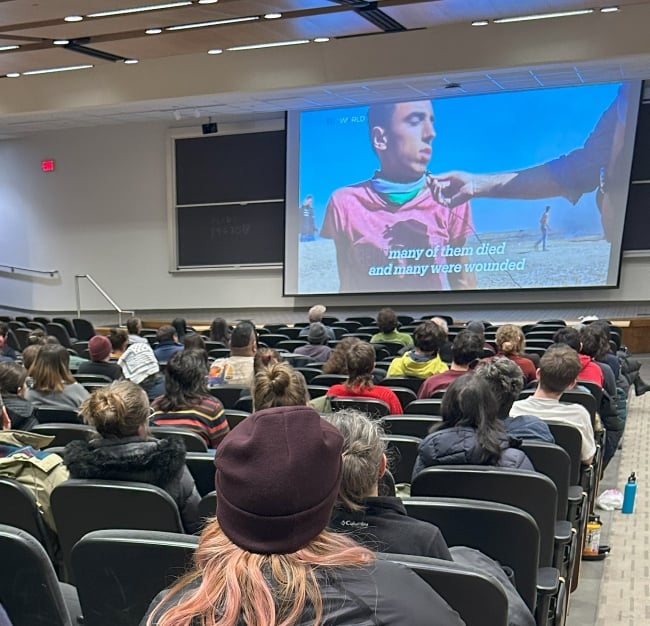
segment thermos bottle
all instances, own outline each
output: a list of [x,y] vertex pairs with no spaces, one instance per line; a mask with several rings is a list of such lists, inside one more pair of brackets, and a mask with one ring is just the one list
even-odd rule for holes
[[624,494],[624,498],[622,508],[622,513],[627,514],[633,513],[637,488],[635,472],[632,472],[625,487]]

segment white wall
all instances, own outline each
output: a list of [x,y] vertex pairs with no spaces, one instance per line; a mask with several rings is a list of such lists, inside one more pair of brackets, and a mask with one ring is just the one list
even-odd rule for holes
[[[31,279],[0,272],[0,306],[47,312],[73,310],[75,306],[74,274],[91,274],[122,308],[143,311],[149,309],[184,308],[236,309],[304,307],[312,298],[283,298],[280,270],[235,271],[170,274],[167,237],[167,127],[163,124],[133,124],[68,130],[30,135],[22,139],[0,142],[0,264],[59,270],[60,278]],[[650,258],[639,256],[624,258],[620,289],[567,291],[460,294],[400,295],[389,298],[394,305],[470,305],[539,303],[548,306],[554,303],[639,301],[650,299]],[[366,295],[322,297],[323,303],[338,306],[380,306],[386,303],[387,297]],[[84,310],[107,310],[107,304],[86,284],[81,289]],[[56,172],[41,173],[41,159],[56,159]]]

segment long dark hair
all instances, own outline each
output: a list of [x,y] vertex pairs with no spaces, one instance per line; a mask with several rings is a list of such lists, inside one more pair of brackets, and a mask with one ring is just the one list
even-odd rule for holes
[[205,397],[209,395],[206,378],[208,372],[205,359],[201,350],[185,349],[177,352],[171,357],[165,370],[165,394],[157,401],[156,408],[162,411],[174,411],[180,408],[192,406]]
[[477,442],[476,451],[478,464],[496,465],[501,457],[501,444],[504,437],[504,430],[498,418],[498,405],[489,383],[481,377],[467,373],[455,380],[447,389],[443,397],[441,409],[443,420],[437,430],[441,430],[456,427],[468,427],[475,430]]
[[224,318],[216,317],[212,322],[210,328],[210,333],[209,337],[210,341],[218,341],[223,343],[227,347],[229,348],[231,332],[228,323]]

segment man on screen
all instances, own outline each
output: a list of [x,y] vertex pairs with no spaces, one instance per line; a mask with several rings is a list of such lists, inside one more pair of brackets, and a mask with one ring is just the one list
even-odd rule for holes
[[433,194],[433,178],[426,172],[432,155],[432,141],[436,137],[432,104],[427,100],[390,104],[372,105],[367,112],[371,144],[380,162],[380,168],[371,179],[338,189],[330,196],[320,236],[333,239],[335,243],[341,292],[439,290],[444,288],[443,276],[451,289],[476,288],[475,274],[465,271],[465,263],[469,260],[465,244],[473,229],[469,204],[464,202],[450,209],[437,201]]

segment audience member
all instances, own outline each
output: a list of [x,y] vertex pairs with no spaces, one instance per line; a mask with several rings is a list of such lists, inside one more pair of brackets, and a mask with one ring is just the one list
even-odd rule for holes
[[467,330],[462,330],[456,336],[452,345],[452,362],[449,370],[428,377],[421,385],[417,395],[419,399],[431,398],[435,392],[441,389],[446,389],[451,383],[462,375],[472,372],[471,367],[475,365],[482,356],[483,352],[483,343],[480,336]]
[[186,335],[195,331],[192,328],[188,326],[184,318],[177,317],[172,320],[171,325],[175,329],[177,337],[177,341],[182,344]]
[[391,414],[404,414],[401,404],[395,393],[390,388],[374,385],[372,375],[375,364],[375,352],[373,347],[368,343],[360,341],[351,345],[346,354],[346,359],[348,379],[345,383],[332,385],[327,393],[328,396],[343,397],[358,397],[379,399],[388,404]]
[[459,616],[425,583],[409,569],[376,559],[371,551],[343,535],[325,530],[339,489],[342,469],[342,438],[339,432],[308,407],[277,407],[254,413],[228,435],[216,455],[217,517],[204,529],[196,555],[194,569],[167,591],[156,597],[142,623],[148,626],[184,626],[218,620],[219,626],[236,626],[240,624],[298,626],[302,624],[352,626],[368,622],[398,626],[443,626],[461,624]]
[[136,343],[130,345],[124,353],[118,360],[118,364],[121,368],[125,379],[130,380],[144,389],[150,401],[163,394],[165,390],[165,382],[163,377],[160,372],[160,367],[151,347],[148,343]]
[[148,341],[143,337],[144,341],[136,342],[129,341],[129,337],[126,331],[121,328],[111,328],[109,332],[108,338],[111,344],[111,352],[108,359],[116,361],[119,360],[131,344],[136,343],[142,343],[149,346]]
[[11,421],[0,396],[0,476],[9,477],[21,483],[31,491],[36,501],[38,508],[50,530],[56,532],[54,521],[50,506],[50,496],[55,487],[70,478],[61,456],[40,449],[52,443],[53,437],[19,430],[13,430]]
[[515,417],[509,416],[513,403],[517,400],[523,388],[524,380],[523,374],[519,366],[513,361],[505,357],[496,357],[493,359],[481,361],[475,369],[474,373],[488,382],[498,404],[498,415],[502,420],[506,431],[509,436],[519,439],[533,439],[555,444],[554,438],[547,424],[536,415],[519,415]]
[[9,325],[5,322],[0,322],[0,361],[6,361],[8,360],[15,361],[17,357],[16,351],[8,344]]
[[109,386],[98,389],[81,405],[80,412],[84,422],[95,427],[101,437],[91,441],[79,440],[67,443],[63,456],[71,478],[131,481],[150,483],[167,491],[177,504],[185,531],[191,533],[197,531],[200,525],[198,506],[200,498],[191,475],[185,464],[185,446],[179,438],[157,439],[150,436],[148,427],[149,403],[145,392],[135,383],[128,381],[118,381]]
[[140,335],[142,328],[142,324],[140,318],[132,317],[126,320],[126,326],[128,334],[128,344],[137,343],[146,343],[148,340]]
[[443,398],[441,410],[443,422],[419,444],[418,455],[413,472],[413,478],[426,467],[438,465],[492,465],[501,467],[534,470],[533,466],[525,453],[517,448],[520,442],[510,438],[498,416],[498,405],[489,385],[483,378],[473,375],[466,375],[460,377],[448,387]]
[[22,352],[22,358],[24,367],[29,371],[31,367],[36,359],[44,343],[43,340],[43,344],[37,343],[28,345]]
[[487,353],[494,355],[496,351],[493,345],[487,342],[485,336],[485,324],[481,321],[470,321],[465,324],[465,329],[470,331],[480,336],[483,343],[484,356],[487,356]]
[[39,351],[29,371],[29,376],[25,393],[25,399],[29,401],[37,408],[45,407],[50,408],[77,410],[81,404],[89,395],[82,385],[76,382],[69,369],[70,356],[67,350],[59,344],[47,343]]
[[216,448],[229,429],[222,404],[218,399],[210,395],[207,388],[207,368],[201,351],[193,350],[183,350],[174,354],[168,363],[164,373],[165,379],[165,393],[151,404],[154,411],[151,420],[152,426],[170,426],[187,428],[199,434],[210,448]]
[[256,352],[253,361],[253,366],[254,374],[256,374],[264,368],[273,365],[273,364],[282,362],[282,358],[281,353],[274,349],[267,347],[259,347]]
[[536,378],[536,369],[534,363],[528,358],[520,354],[524,351],[525,339],[524,334],[519,326],[512,324],[504,324],[498,328],[496,334],[497,356],[504,356],[512,360],[520,367],[527,382],[533,382]]
[[254,324],[249,321],[240,321],[232,332],[229,357],[216,359],[212,363],[209,374],[209,384],[230,384],[252,386],[254,371],[254,359],[257,349],[257,336]]
[[409,351],[405,354],[392,360],[387,373],[388,377],[395,376],[410,376],[420,378],[427,378],[432,375],[447,371],[448,367],[439,356],[438,351],[445,338],[441,328],[433,322],[426,321],[419,324],[413,333],[414,349]]
[[385,307],[378,312],[377,319],[377,325],[380,331],[373,335],[370,340],[371,343],[398,343],[404,346],[412,346],[413,340],[409,334],[398,331],[399,323],[396,313],[391,308]]
[[321,322],[314,322],[309,328],[309,332],[307,336],[308,345],[296,347],[294,353],[307,356],[315,362],[325,362],[329,357],[332,349],[326,345],[329,340],[327,329]]
[[[308,314],[308,318],[310,325],[302,329],[299,334],[300,339],[308,336],[311,324],[316,323],[322,323],[323,316],[326,311],[326,306],[319,304],[310,307]],[[329,340],[334,340],[336,339],[334,331],[329,327],[325,325]]]
[[442,333],[442,339],[438,351],[440,357],[448,366],[452,361],[453,357],[452,350],[452,342],[448,339],[449,330],[447,321],[444,318],[433,316],[430,321],[436,324],[440,329]]
[[226,347],[230,347],[231,330],[226,320],[220,317],[215,317],[211,324],[210,331],[209,340],[221,342]]
[[161,363],[167,363],[175,353],[183,350],[183,345],[177,331],[174,326],[170,325],[160,326],[157,332],[158,345],[154,348],[154,353],[157,359]]
[[16,430],[29,431],[32,427],[38,423],[34,415],[34,407],[31,402],[24,399],[25,383],[27,376],[27,370],[21,365],[12,361],[0,362],[0,395],[3,399],[6,411],[11,422],[12,429]]
[[382,439],[383,431],[379,422],[355,411],[342,410],[324,417],[343,434],[343,458],[342,477],[338,500],[329,525],[330,529],[348,534],[361,544],[375,551],[431,557],[452,560],[448,547],[441,533],[435,525],[408,517],[406,510],[400,499],[394,496],[379,496],[379,481],[385,474],[387,467],[386,444]]
[[602,387],[604,383],[604,376],[602,371],[590,356],[581,353],[582,347],[579,331],[571,327],[565,327],[560,329],[554,334],[553,339],[554,344],[563,344],[567,345],[576,351],[581,364],[581,369],[578,375],[578,380],[584,380],[593,382]]
[[90,357],[90,361],[80,364],[77,373],[82,374],[103,375],[108,377],[112,380],[117,380],[122,378],[123,374],[120,366],[116,363],[109,361],[112,345],[110,341],[106,336],[100,335],[95,335],[88,341],[88,350]]
[[200,352],[205,362],[206,372],[209,368],[209,359],[204,338],[199,333],[191,333],[186,335],[183,341],[184,349],[187,350],[195,350]]
[[252,392],[254,411],[275,407],[286,406],[306,406],[310,399],[304,377],[287,363],[275,362],[261,368],[256,372]]
[[575,386],[578,375],[582,368],[577,352],[568,346],[561,344],[557,344],[549,347],[542,357],[538,371],[539,383],[533,395],[523,400],[515,401],[510,411],[510,416],[516,418],[521,415],[533,415],[545,420],[554,420],[563,421],[573,425],[580,431],[582,438],[581,461],[586,464],[590,464],[596,451],[593,429],[589,413],[582,405],[571,403],[561,403],[560,398],[565,391]]
[[[87,362],[87,359],[80,356],[73,350],[68,351],[69,358],[68,365],[69,370],[73,371],[77,371],[78,367],[83,363]],[[53,345],[61,345],[58,338],[52,335],[46,335],[44,345],[48,344]]]

